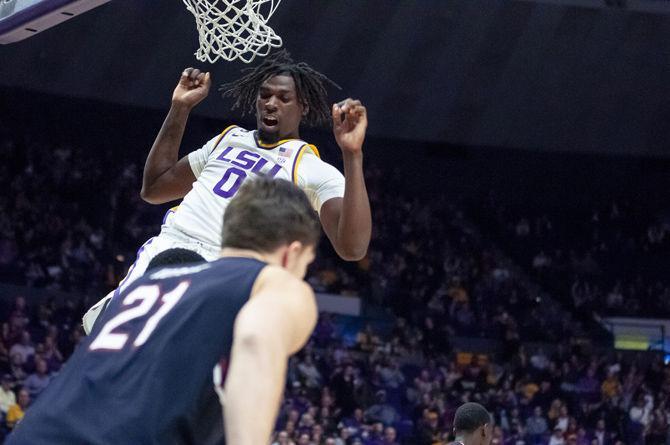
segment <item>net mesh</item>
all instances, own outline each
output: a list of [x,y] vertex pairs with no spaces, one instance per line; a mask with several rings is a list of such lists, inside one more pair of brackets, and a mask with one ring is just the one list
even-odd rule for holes
[[267,23],[278,7],[282,0],[183,0],[188,10],[195,16],[199,37],[199,48],[195,54],[196,58],[203,62],[207,61],[213,63],[220,59],[231,61],[238,59],[245,63],[250,63],[256,56],[265,57],[274,48],[282,47],[282,40]]

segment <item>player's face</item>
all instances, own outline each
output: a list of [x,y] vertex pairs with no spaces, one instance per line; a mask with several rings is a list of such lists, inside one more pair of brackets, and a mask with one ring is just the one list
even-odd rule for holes
[[284,262],[283,267],[295,276],[301,279],[305,277],[308,266],[315,260],[315,251],[314,246],[305,246],[299,242],[292,242],[286,249],[284,256]]
[[305,108],[300,102],[296,92],[294,79],[289,75],[277,75],[265,81],[260,87],[256,102],[257,126],[261,140],[267,143],[273,143],[282,139],[299,137],[299,127]]

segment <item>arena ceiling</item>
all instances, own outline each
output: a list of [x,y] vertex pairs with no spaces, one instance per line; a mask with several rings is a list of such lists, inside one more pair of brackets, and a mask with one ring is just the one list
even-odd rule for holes
[[[370,108],[372,135],[410,140],[437,141],[469,146],[514,147],[537,150],[600,152],[670,157],[670,14],[634,11],[618,7],[588,8],[562,5],[552,1],[458,0],[284,0],[271,23],[295,58],[306,61],[345,87],[332,97],[359,96]],[[162,109],[168,107],[170,94],[182,68],[193,65],[211,70],[216,83],[235,78],[243,64],[221,62],[210,68],[192,58],[198,42],[193,19],[180,1],[117,0],[23,42],[0,47],[0,86]],[[234,118],[214,91],[196,112],[228,121]]]

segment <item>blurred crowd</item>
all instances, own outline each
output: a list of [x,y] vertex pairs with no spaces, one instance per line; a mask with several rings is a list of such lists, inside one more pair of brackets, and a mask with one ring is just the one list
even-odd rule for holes
[[[387,184],[402,183],[402,171],[384,172],[373,164],[366,169],[374,221],[384,222],[375,225],[368,256],[358,263],[348,264],[340,261],[327,240],[321,243],[319,254],[308,278],[317,291],[366,296],[366,301],[391,308],[433,333],[429,336],[436,344],[444,341],[445,333],[487,337],[503,337],[513,341],[523,336],[552,340],[580,331],[581,327],[546,294],[542,292],[494,245],[485,241],[461,210],[445,199],[436,200],[401,191]],[[117,285],[134,259],[136,249],[159,231],[165,207],[145,204],[139,197],[142,156],[126,158],[103,146],[97,152],[86,145],[51,143],[35,134],[11,135],[0,130],[0,190],[0,208],[7,210],[0,214],[0,282],[79,293],[94,302]]]
[[12,300],[3,299],[0,303],[0,438],[4,437],[24,415],[25,411],[47,386],[84,336],[80,323],[80,315],[83,309],[82,301],[67,300],[59,302],[53,299],[36,305],[28,304],[24,296],[17,296]]
[[501,200],[492,197],[488,203],[489,229],[499,235],[501,243],[506,244],[507,250],[531,275],[555,294],[569,301],[576,311],[601,314],[664,318],[670,315],[670,280],[667,272],[670,261],[670,214],[664,213],[669,209],[650,207],[646,200],[599,201],[594,199],[590,204],[577,207],[563,206],[559,209],[551,203],[534,207],[527,204],[521,207],[501,205]]
[[[426,331],[398,317],[391,326],[354,319],[357,327],[350,336],[352,320],[347,317],[322,314],[309,345],[289,362],[286,395],[281,407],[273,443],[311,445],[447,444],[451,440],[452,422],[456,407],[467,401],[476,401],[485,405],[494,415],[494,445],[567,445],[668,444],[670,437],[670,368],[656,355],[626,355],[561,344],[552,349],[517,347],[511,356],[476,354],[456,350],[445,344],[438,350],[426,338]],[[82,308],[69,301],[47,301],[34,307],[19,296],[0,311],[0,433],[7,434],[51,380],[84,336],[77,320]]]
[[670,418],[670,368],[664,364],[661,356],[625,356],[614,353],[604,353],[561,345],[550,352],[539,347],[531,352],[519,347],[512,357],[479,355],[449,350],[435,351],[423,342],[423,332],[398,319],[392,329],[383,334],[368,325],[361,329],[355,341],[347,346],[338,333],[338,321],[331,316],[322,316],[312,341],[300,355],[291,360],[286,396],[277,425],[275,444],[445,444],[450,443],[454,411],[461,404],[470,400],[480,402],[493,413],[495,423],[493,444],[530,445],[668,444],[670,439],[668,425]]
[[[512,206],[494,197],[485,203],[404,189],[405,173],[398,168],[378,166],[371,162],[365,168],[375,224],[367,258],[355,263],[341,262],[325,239],[307,278],[317,292],[363,295],[365,303],[384,308],[393,325],[385,329],[373,324],[360,326],[353,340],[344,333],[342,318],[322,316],[311,343],[290,362],[286,398],[281,408],[275,440],[277,444],[322,445],[441,444],[449,442],[454,409],[464,401],[480,401],[496,415],[494,444],[567,445],[667,444],[670,418],[670,371],[658,357],[629,357],[568,346],[568,339],[595,335],[584,313],[657,315],[670,314],[670,286],[665,265],[670,264],[670,227],[658,212],[639,203],[619,202],[553,210],[539,205]],[[64,292],[74,297],[30,303],[19,293],[0,301],[0,431],[5,434],[46,386],[82,338],[80,320],[85,308],[116,286],[135,257],[136,248],[158,231],[166,207],[145,205],[138,197],[145,151],[130,154],[112,146],[53,141],[44,133],[15,134],[0,125],[0,282]],[[494,355],[481,355],[455,350],[453,343],[456,336],[498,339],[503,348]],[[531,339],[560,345],[554,350],[524,350],[523,343]]]

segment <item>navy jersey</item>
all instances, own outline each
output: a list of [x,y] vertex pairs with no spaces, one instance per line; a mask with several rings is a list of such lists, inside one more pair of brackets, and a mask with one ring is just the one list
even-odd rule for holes
[[28,410],[24,418],[16,427],[6,444],[130,444],[224,444],[222,410],[213,382],[214,369],[225,368],[232,344],[234,319],[247,301],[257,276],[266,264],[250,258],[223,258],[217,261],[188,267],[168,268],[150,272],[135,282],[111,302],[89,337],[78,347],[61,372]]

